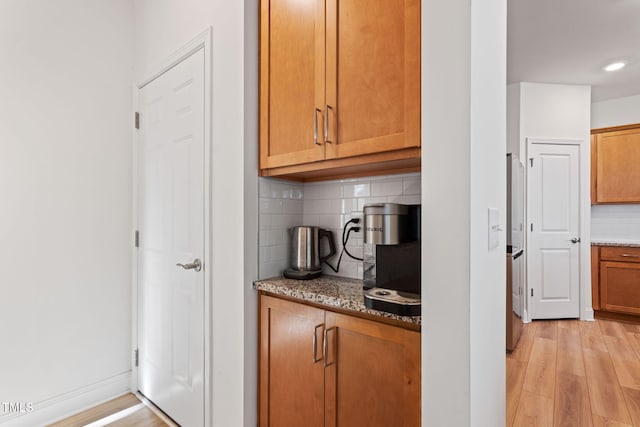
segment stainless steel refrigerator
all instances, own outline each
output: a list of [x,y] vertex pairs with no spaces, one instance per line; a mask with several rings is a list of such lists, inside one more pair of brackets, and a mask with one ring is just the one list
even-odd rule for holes
[[506,284],[506,351],[514,351],[522,331],[522,319],[525,298],[524,291],[524,187],[524,176],[523,167],[519,159],[511,152],[507,156],[507,244],[506,267],[507,271]]

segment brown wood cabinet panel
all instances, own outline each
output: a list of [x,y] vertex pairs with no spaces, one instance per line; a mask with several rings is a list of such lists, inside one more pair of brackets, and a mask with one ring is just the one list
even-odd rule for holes
[[600,247],[600,260],[609,261],[629,262],[633,262],[640,263],[640,247]]
[[595,186],[595,200],[592,194],[592,203],[640,203],[640,161],[640,124],[638,125],[591,131],[595,135],[594,158],[591,165],[595,164],[595,171],[592,166],[592,174],[595,174],[595,183],[592,176],[592,190]]
[[600,268],[599,264],[600,260],[600,248],[597,246],[591,246],[591,265],[592,297],[592,307],[595,311],[600,309],[600,293],[599,274]]
[[260,39],[260,168],[268,168],[316,161],[324,159],[324,146],[318,141],[314,141],[314,120],[320,130],[323,124],[322,110],[324,106],[325,60],[324,0],[291,1],[285,0],[263,0],[261,4]]
[[370,427],[403,426],[420,426],[420,333],[331,312],[327,312],[326,317],[328,346],[325,384],[326,426],[366,426]]
[[329,132],[327,147],[327,158],[340,158],[420,146],[420,0],[327,0],[327,59],[326,92]]
[[[382,173],[407,172],[408,164],[413,171],[420,167],[420,0],[261,0],[260,31],[260,174],[264,176],[280,176],[304,181],[330,179],[340,176],[373,175]],[[363,168],[368,164],[374,165],[371,169]]]
[[640,263],[632,263],[605,261],[600,261],[600,300],[602,309],[615,312],[640,315]]
[[292,426],[361,426],[374,427],[379,426],[416,427],[420,425],[420,332],[309,306],[304,304],[265,295],[260,295],[259,352],[259,425],[263,427]]
[[273,427],[286,426],[324,426],[324,369],[321,346],[324,321],[324,310],[263,295],[260,298],[260,347],[259,364],[260,368],[259,383],[259,415],[260,425]]

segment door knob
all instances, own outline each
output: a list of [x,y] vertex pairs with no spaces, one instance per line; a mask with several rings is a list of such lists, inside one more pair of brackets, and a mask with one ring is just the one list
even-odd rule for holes
[[176,266],[181,267],[186,270],[193,269],[197,272],[201,271],[202,267],[202,264],[200,259],[196,258],[192,263],[185,264],[177,263]]
[[577,238],[573,238],[572,237],[571,242],[575,244],[576,243],[580,242],[582,240],[579,237]]

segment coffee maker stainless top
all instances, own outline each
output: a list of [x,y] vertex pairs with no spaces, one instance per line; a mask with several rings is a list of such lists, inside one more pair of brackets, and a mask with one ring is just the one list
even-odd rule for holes
[[408,238],[408,225],[407,216],[409,213],[409,206],[395,203],[381,203],[365,205],[363,210],[364,216],[364,244],[389,245],[393,245],[405,242]]

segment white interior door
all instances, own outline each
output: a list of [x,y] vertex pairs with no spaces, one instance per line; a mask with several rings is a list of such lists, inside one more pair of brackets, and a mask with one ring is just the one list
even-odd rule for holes
[[528,206],[530,223],[529,228],[530,235],[528,247],[528,266],[530,309],[532,319],[570,318],[579,318],[579,275],[580,267],[579,222],[579,202],[580,198],[579,177],[579,145],[539,144],[534,143],[529,145]]
[[204,422],[204,271],[196,265],[204,259],[204,56],[204,50],[200,49],[196,52],[140,89],[139,96],[140,113],[138,183],[138,205],[140,238],[138,275],[139,309],[139,391],[182,426],[201,426]]

